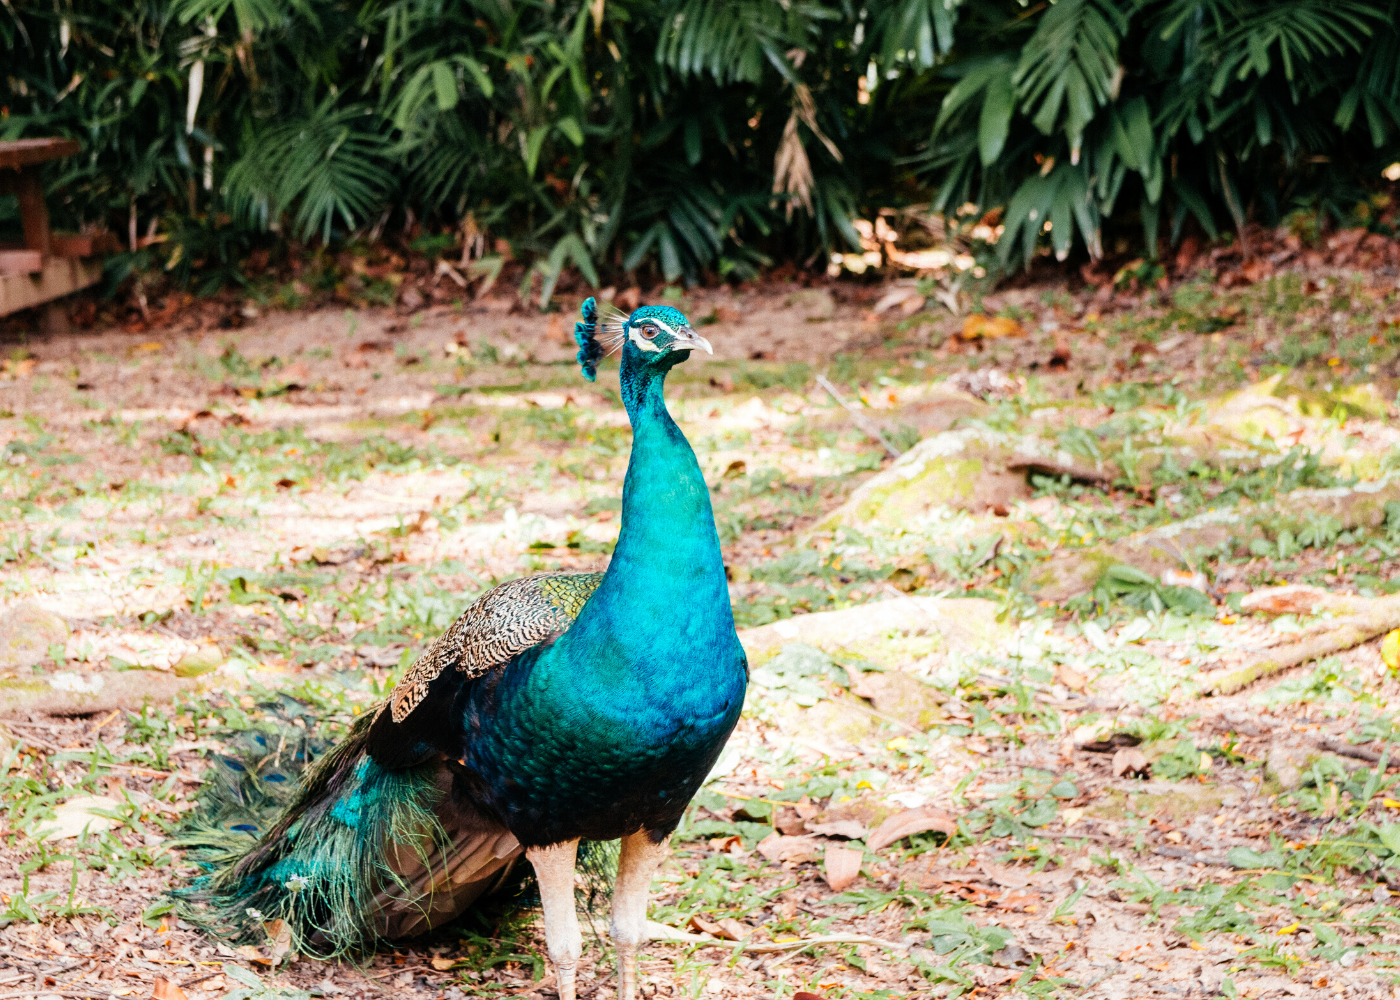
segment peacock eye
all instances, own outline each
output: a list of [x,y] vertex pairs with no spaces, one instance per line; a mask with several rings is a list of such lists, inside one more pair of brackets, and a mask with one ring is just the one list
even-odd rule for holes
[[656,327],[648,325],[643,325],[640,330],[641,336],[648,341],[652,340],[657,336],[658,332]]

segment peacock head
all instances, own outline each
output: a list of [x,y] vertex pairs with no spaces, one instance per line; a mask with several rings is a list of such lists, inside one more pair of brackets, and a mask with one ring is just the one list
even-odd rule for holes
[[[665,370],[687,359],[691,351],[698,349],[714,354],[708,341],[694,330],[686,316],[678,310],[668,306],[642,306],[629,315],[616,311],[604,321],[608,347],[632,353],[636,362]],[[590,381],[595,380],[597,363],[607,352],[597,336],[599,316],[597,304],[591,297],[582,304],[583,319],[575,325],[575,339],[579,346],[578,359],[585,377]]]

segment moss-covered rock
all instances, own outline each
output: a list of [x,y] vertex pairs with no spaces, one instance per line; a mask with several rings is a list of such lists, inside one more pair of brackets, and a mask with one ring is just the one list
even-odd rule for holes
[[1015,501],[1033,495],[1027,479],[1027,469],[1067,470],[1078,478],[1100,478],[1110,480],[1120,473],[1108,465],[1091,465],[1059,448],[1054,442],[1030,434],[1009,434],[981,428],[966,428],[933,435],[919,442],[892,465],[858,487],[848,500],[820,523],[817,530],[833,530],[841,526],[899,528],[916,518],[944,509],[982,513],[990,509],[1004,509]]
[[853,693],[870,701],[875,711],[886,717],[922,731],[947,718],[941,707],[947,696],[910,674],[896,670],[863,672],[852,688]]
[[1204,553],[1247,544],[1251,540],[1273,536],[1279,526],[1301,523],[1310,516],[1327,515],[1335,518],[1347,529],[1363,526],[1374,529],[1385,521],[1384,504],[1400,498],[1400,480],[1385,480],[1329,489],[1300,489],[1263,503],[1241,503],[1233,507],[1208,511],[1179,522],[1131,535],[1110,543],[1059,552],[1026,577],[1025,589],[1040,600],[1061,601],[1090,591],[1108,566],[1126,564],[1158,577],[1167,571],[1195,567]]
[[853,655],[884,665],[892,665],[888,652],[914,652],[908,648],[915,639],[922,655],[951,650],[982,650],[994,647],[1014,637],[1014,627],[998,620],[998,606],[988,599],[967,598],[901,597],[834,611],[795,616],[768,625],[743,630],[738,634],[753,666],[768,660],[789,643],[802,642],[835,655]]
[[66,644],[70,630],[64,619],[32,602],[25,602],[0,613],[0,667],[9,668],[32,666],[48,658],[50,646]]

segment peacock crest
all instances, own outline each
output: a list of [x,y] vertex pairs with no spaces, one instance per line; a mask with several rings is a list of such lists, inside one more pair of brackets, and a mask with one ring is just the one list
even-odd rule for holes
[[[595,381],[598,361],[618,350],[626,340],[629,315],[609,303],[603,303],[601,307],[593,297],[588,297],[581,306],[582,319],[576,322],[574,336],[579,348],[577,356],[583,375],[588,381]],[[600,322],[603,336],[599,337]]]

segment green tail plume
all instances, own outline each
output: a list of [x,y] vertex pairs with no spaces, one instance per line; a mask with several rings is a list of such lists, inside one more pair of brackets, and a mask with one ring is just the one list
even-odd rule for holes
[[239,783],[234,798],[217,785],[179,842],[207,873],[175,893],[180,916],[214,934],[237,941],[263,941],[266,922],[282,919],[291,931],[293,950],[318,958],[335,958],[371,950],[380,942],[390,899],[398,910],[414,904],[415,888],[403,882],[390,863],[410,851],[429,872],[445,864],[450,844],[434,811],[443,795],[430,765],[399,771],[384,771],[362,752],[370,717],[361,718],[344,741],[309,767],[278,819],[251,844],[253,823],[228,823],[243,802],[259,797],[247,791],[255,776]]
[[[475,898],[512,887],[511,905],[528,906],[537,902],[529,865],[499,860],[485,868],[483,877],[464,888],[462,860],[505,831],[489,823],[483,832],[469,806],[449,802],[450,774],[437,761],[395,771],[379,766],[364,750],[374,712],[365,713],[334,748],[309,736],[305,706],[286,698],[276,713],[299,722],[231,736],[225,742],[227,752],[211,760],[204,796],[176,842],[204,873],[173,893],[178,915],[211,935],[239,944],[264,944],[270,921],[284,920],[296,952],[323,960],[363,955],[388,942],[451,923]],[[580,869],[585,878],[579,903],[590,912],[606,899],[616,868],[616,844],[581,844]]]

